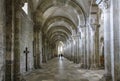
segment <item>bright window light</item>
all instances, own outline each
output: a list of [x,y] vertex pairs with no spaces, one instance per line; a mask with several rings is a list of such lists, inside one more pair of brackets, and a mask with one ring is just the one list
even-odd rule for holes
[[21,8],[24,10],[27,15],[28,13],[28,3],[24,3],[24,6]]

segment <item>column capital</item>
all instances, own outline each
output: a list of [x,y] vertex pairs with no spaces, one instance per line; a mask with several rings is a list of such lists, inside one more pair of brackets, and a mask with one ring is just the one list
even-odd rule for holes
[[81,35],[79,34],[77,34],[71,37],[74,39],[80,38]]
[[95,29],[100,27],[100,25],[98,24],[91,24],[90,26],[94,32],[95,31],[97,30]]
[[95,2],[99,5],[99,9],[100,8],[103,10],[109,9],[110,7],[110,1],[112,0],[98,0]]

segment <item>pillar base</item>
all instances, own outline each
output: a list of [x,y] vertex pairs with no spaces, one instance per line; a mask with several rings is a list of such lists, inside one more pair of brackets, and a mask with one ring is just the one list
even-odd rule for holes
[[110,74],[103,74],[105,75],[101,78],[103,79],[98,80],[101,81],[112,81],[112,75]]
[[83,63],[81,63],[80,66],[80,68],[87,69],[87,65]]
[[20,73],[16,73],[15,75],[14,73],[14,81],[21,81],[21,74]]
[[116,81],[120,81],[120,76],[119,74],[116,80]]
[[74,57],[73,62],[76,63],[76,59]]
[[99,68],[98,64],[91,64],[90,69],[92,70],[99,69]]
[[73,61],[73,57],[71,55],[70,60],[71,61]]
[[79,64],[80,62],[80,60],[78,58],[76,61],[76,64]]
[[87,65],[87,69],[90,69],[90,65]]

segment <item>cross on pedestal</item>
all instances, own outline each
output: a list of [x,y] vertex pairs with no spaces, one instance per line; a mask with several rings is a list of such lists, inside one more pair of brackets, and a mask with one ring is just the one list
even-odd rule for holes
[[24,52],[26,55],[26,71],[28,71],[28,66],[27,68],[28,63],[27,65],[28,58],[27,60],[28,54],[29,52],[27,47],[26,47]]

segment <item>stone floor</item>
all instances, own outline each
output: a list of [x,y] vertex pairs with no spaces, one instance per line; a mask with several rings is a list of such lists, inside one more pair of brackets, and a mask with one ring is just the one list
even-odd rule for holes
[[55,58],[51,60],[48,63],[44,64],[43,63],[43,68],[38,70],[36,70],[31,73],[26,75],[25,77],[26,81],[99,81],[102,77],[104,73],[104,70],[88,70],[80,69],[77,64],[75,64],[64,58]]

